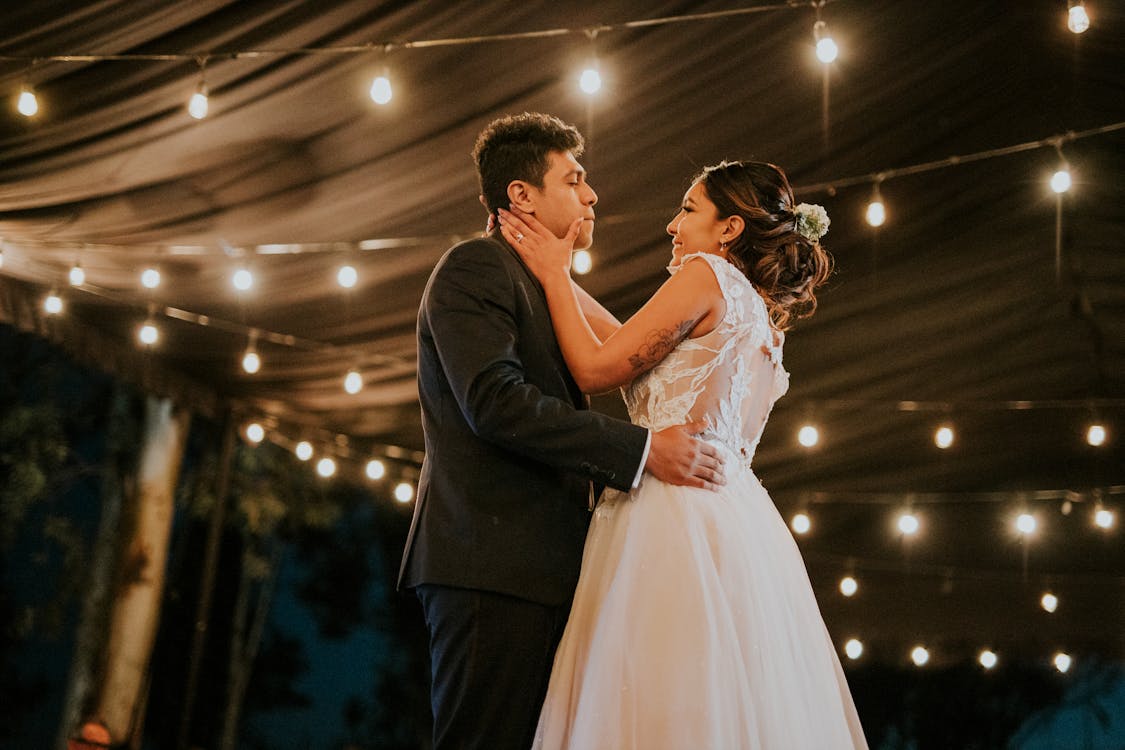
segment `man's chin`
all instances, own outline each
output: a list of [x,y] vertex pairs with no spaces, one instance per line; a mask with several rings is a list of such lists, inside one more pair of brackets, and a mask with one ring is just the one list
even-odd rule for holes
[[592,246],[593,240],[593,224],[591,223],[584,223],[582,228],[579,233],[573,246],[573,250],[587,250]]

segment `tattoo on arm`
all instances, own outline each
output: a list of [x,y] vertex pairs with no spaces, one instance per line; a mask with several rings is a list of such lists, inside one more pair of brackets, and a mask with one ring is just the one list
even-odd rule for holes
[[639,350],[634,354],[630,355],[628,360],[634,371],[645,370],[650,368],[663,359],[681,342],[694,327],[697,321],[688,319],[671,328],[655,330],[650,332],[646,337]]

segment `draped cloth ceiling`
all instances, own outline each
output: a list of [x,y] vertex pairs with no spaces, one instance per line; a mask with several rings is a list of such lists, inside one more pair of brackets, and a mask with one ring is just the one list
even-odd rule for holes
[[[425,279],[448,245],[484,229],[469,152],[477,132],[496,115],[545,110],[579,126],[590,139],[584,162],[599,197],[593,271],[581,282],[622,318],[634,311],[662,282],[671,247],[663,229],[694,172],[723,158],[771,160],[787,169],[801,200],[824,204],[833,220],[825,241],[838,266],[816,316],[790,332],[785,357],[793,385],[766,432],[755,467],[785,513],[808,506],[815,532],[802,543],[831,626],[893,639],[903,632],[962,639],[993,626],[1039,648],[1061,633],[1104,652],[1125,653],[1125,644],[1098,613],[1125,608],[1121,531],[1106,536],[1087,521],[1098,489],[1123,511],[1125,473],[1125,131],[1118,129],[1061,142],[1076,185],[1061,201],[1061,263],[1056,270],[1056,197],[1045,185],[1061,158],[1054,148],[1035,148],[882,181],[889,221],[877,232],[861,220],[873,180],[840,186],[847,179],[1125,122],[1125,10],[1117,3],[1089,2],[1094,25],[1081,37],[1067,32],[1062,0],[1009,3],[836,0],[821,11],[842,52],[825,80],[812,48],[815,11],[809,6],[625,28],[625,22],[754,7],[752,2],[318,2],[104,0],[22,3],[0,16],[0,192],[0,320],[46,336],[102,367],[212,414],[225,405],[266,420],[282,440],[310,439],[356,457],[382,453],[415,461],[422,446],[415,383],[414,319]],[[184,107],[200,78],[196,60],[31,62],[36,56],[186,53],[205,59],[211,114],[195,122]],[[834,577],[847,568],[868,577],[866,616],[833,594]],[[1025,550],[1010,532],[1009,516],[1021,502],[1040,513],[1045,532]],[[1052,580],[1077,603],[1040,627],[1036,588]],[[924,524],[917,541],[899,539],[890,513],[912,498]],[[453,45],[406,43],[562,28],[577,33]],[[597,51],[605,87],[590,98],[575,83],[592,49]],[[22,82],[35,85],[43,110],[28,120],[9,105]],[[385,65],[395,90],[389,106],[373,105],[366,91]],[[228,54],[370,44],[364,54]],[[162,340],[147,353],[136,342],[136,329],[152,310]],[[821,425],[822,443],[809,452],[793,436],[805,419]],[[945,420],[958,429],[955,446],[943,453],[932,445],[933,428]],[[1083,441],[1091,418],[1111,426],[1108,444],[1096,450]],[[264,364],[254,376],[238,366],[252,334]],[[39,304],[53,286],[65,297],[65,314],[46,317]],[[336,285],[335,270],[347,262],[358,270],[359,284],[348,292]],[[256,274],[253,290],[239,294],[229,282],[239,264]],[[366,387],[354,396],[341,387],[351,366],[362,371]],[[137,283],[145,267],[159,268],[164,284],[150,292]],[[69,288],[66,271],[79,261],[87,274],[83,288]],[[617,399],[601,396],[595,405],[621,414]],[[1070,516],[1059,511],[1065,490],[1074,499]]]

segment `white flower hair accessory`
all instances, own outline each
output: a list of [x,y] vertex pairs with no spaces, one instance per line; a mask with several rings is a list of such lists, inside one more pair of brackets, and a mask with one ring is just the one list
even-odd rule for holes
[[830,225],[830,220],[826,211],[822,206],[815,204],[801,203],[794,210],[794,230],[812,242],[816,242],[827,233]]

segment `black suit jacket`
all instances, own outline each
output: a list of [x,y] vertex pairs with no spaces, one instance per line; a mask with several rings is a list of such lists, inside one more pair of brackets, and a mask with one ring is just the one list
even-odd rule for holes
[[569,374],[555,338],[542,288],[499,234],[454,245],[437,264],[425,289],[418,317],[418,383],[426,450],[414,513],[399,576],[400,588],[427,583],[500,592],[552,606],[569,601],[576,585],[588,522],[589,481],[628,490],[639,468],[648,434],[643,428],[587,410],[585,398]]

